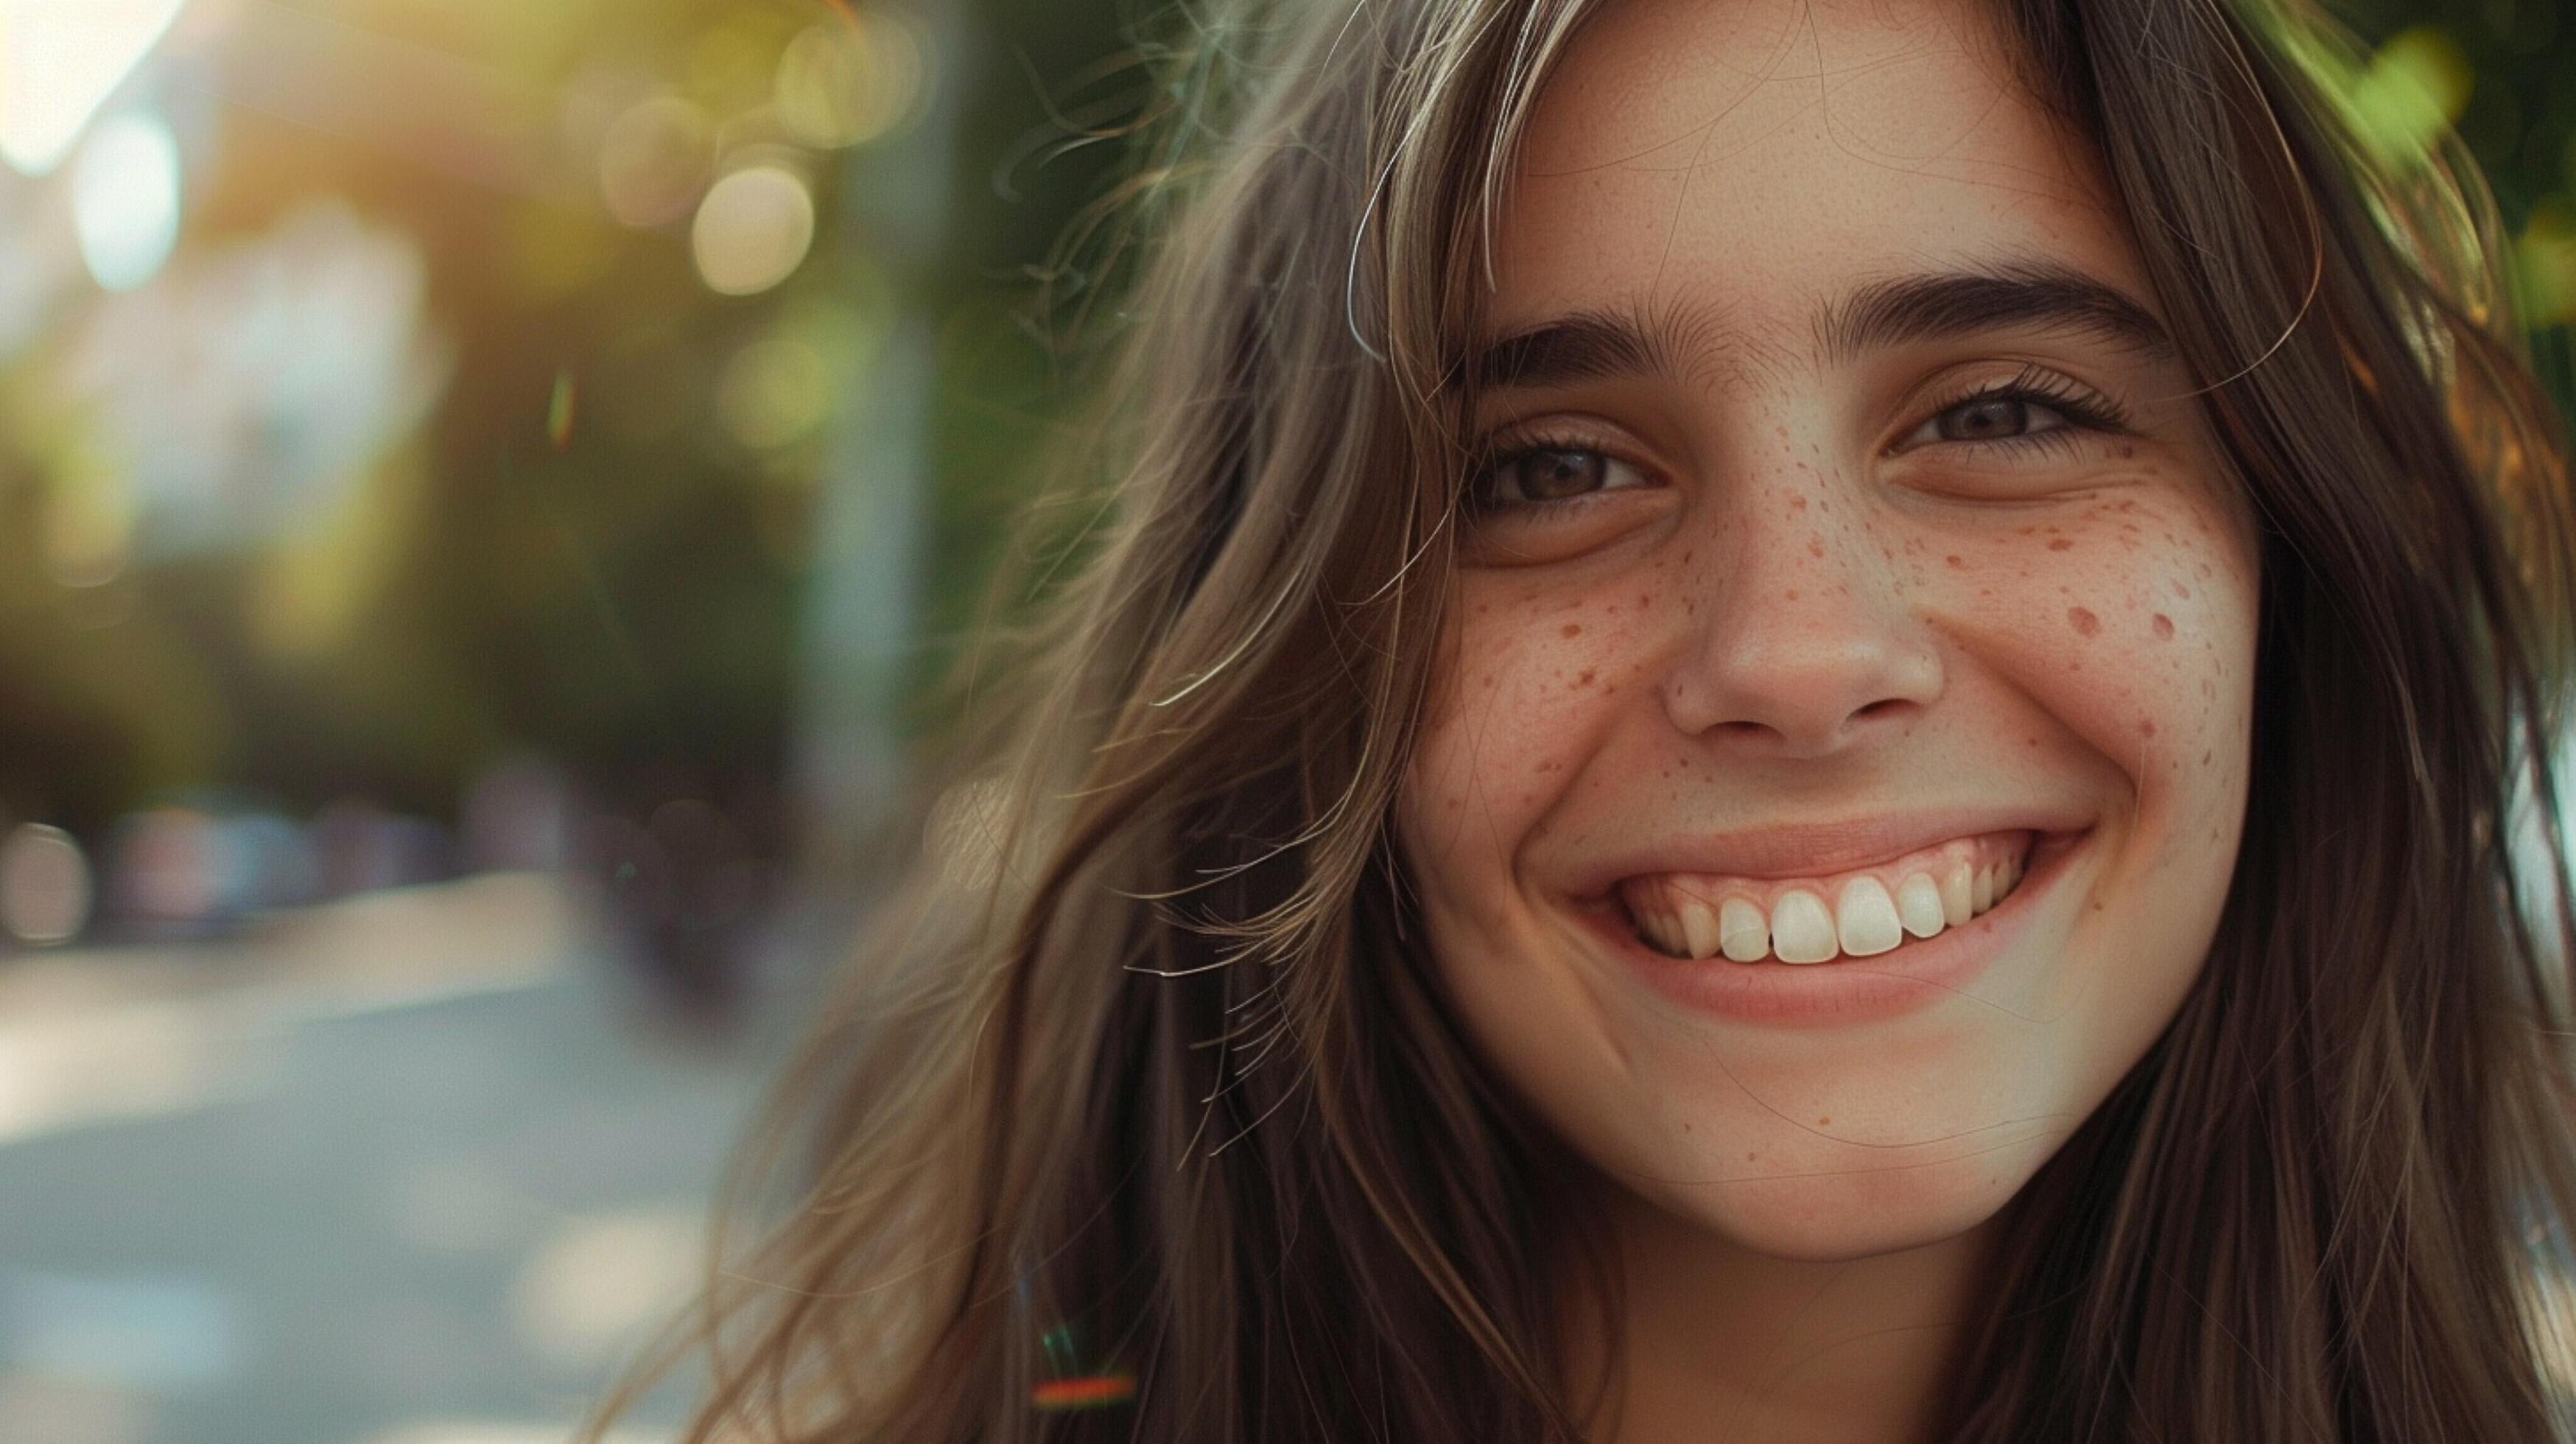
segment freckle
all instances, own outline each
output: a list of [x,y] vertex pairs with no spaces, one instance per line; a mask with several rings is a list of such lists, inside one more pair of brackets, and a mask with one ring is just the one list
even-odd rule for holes
[[2071,550],[2075,543],[2070,539],[2061,537],[2048,543],[2048,549],[2057,552]]
[[1757,1158],[1757,1154],[1750,1152],[1745,1156],[1746,1162],[1750,1163],[1755,1162]]
[[1830,1125],[1830,1116],[1820,1116],[1818,1120],[1818,1125]]
[[2069,609],[2067,616],[2069,623],[2079,634],[2089,637],[2098,634],[2100,623],[2098,617],[2088,609],[2078,606]]
[[2153,616],[2151,624],[2155,636],[2161,640],[2170,640],[2174,635],[2174,626],[2168,615],[2158,613]]
[[2138,725],[2142,735],[2152,739],[2156,734],[2156,727],[2152,719],[2141,718]]
[[2208,751],[2204,751],[2202,758],[2200,759],[2201,765],[2207,766],[2212,760],[2212,752]]
[[2034,535],[2037,531],[2036,525],[2026,525],[2015,529],[2017,535]]
[[1579,635],[1582,629],[1579,623],[1567,623],[1560,629],[1562,637],[1570,639]]
[[2124,444],[2117,447],[2115,454],[2121,459],[2125,460],[2134,458],[2135,450],[2133,445]]
[[1649,599],[1647,595],[1641,594],[1636,602],[1641,611],[1649,605]]
[[1952,554],[1945,557],[1945,564],[1954,569],[1962,569],[1964,565],[1963,560],[1959,555]]
[[1811,536],[1808,543],[1807,548],[1811,556],[1820,558],[1826,553],[1820,537]]
[[1800,598],[1800,590],[1792,588],[1785,591],[1784,596],[1784,600],[1795,602]]
[[1804,497],[1797,497],[1792,499],[1790,506],[1792,512],[1803,512],[1809,507],[1809,500]]
[[1695,553],[1687,548],[1681,559],[1681,563],[1686,566],[1690,564]]
[[1481,678],[1482,685],[1489,687],[1493,686],[1495,682],[1495,676],[1488,674]]
[[1593,669],[1586,669],[1578,676],[1578,685],[1589,685],[1594,679],[1597,672]]

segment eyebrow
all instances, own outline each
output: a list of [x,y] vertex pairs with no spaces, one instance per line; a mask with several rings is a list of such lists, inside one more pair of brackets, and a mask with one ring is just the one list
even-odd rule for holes
[[[2117,288],[2054,262],[2019,262],[1987,269],[1905,275],[1869,283],[1822,309],[1815,330],[1826,357],[1843,362],[1869,349],[2010,329],[2060,330],[2086,334],[2162,359],[2176,350],[2164,328],[2142,304]],[[1645,314],[1627,310],[1582,310],[1503,337],[1475,351],[1469,376],[1480,389],[1537,388],[1624,375],[1648,375],[1677,380],[1687,375],[1694,343],[1725,334],[1712,317],[1677,306]]]

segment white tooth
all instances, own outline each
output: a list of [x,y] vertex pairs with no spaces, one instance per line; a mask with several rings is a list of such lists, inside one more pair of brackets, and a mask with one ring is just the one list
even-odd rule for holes
[[1720,947],[1728,959],[1738,962],[1758,961],[1770,955],[1769,925],[1762,909],[1742,897],[1729,897],[1723,902],[1719,916]]
[[1689,956],[1695,959],[1704,959],[1716,954],[1719,937],[1719,928],[1715,913],[1705,901],[1698,897],[1675,889],[1677,910]]
[[1784,963],[1818,963],[1837,957],[1838,949],[1834,920],[1819,897],[1800,888],[1785,892],[1775,903],[1772,913],[1772,937],[1775,955]]
[[1938,935],[1946,926],[1944,905],[1939,889],[1928,874],[1918,872],[1904,877],[1895,896],[1896,907],[1904,929],[1919,939]]
[[1943,914],[1946,926],[1958,926],[1970,920],[1974,913],[1973,896],[1973,870],[1970,863],[1962,861],[1952,865],[1942,880],[1940,890]]
[[2006,860],[1998,865],[1996,890],[1998,899],[2008,895],[2018,883],[2022,875],[2021,864],[2018,858]]
[[1871,956],[1891,950],[1903,941],[1903,930],[1894,902],[1884,885],[1873,876],[1864,875],[1847,882],[1838,897],[1836,925],[1841,952],[1855,956]]
[[1994,869],[1990,866],[1978,868],[1974,877],[1972,895],[1972,907],[1975,912],[1982,913],[1992,907],[1994,900]]

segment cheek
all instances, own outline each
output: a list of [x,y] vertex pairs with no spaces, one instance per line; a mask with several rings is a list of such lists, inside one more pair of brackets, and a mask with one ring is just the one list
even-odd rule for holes
[[1584,766],[1644,679],[1639,624],[1656,606],[1653,590],[1631,578],[1594,589],[1537,589],[1500,575],[1466,578],[1443,646],[1443,678],[1416,743],[1414,765],[1399,804],[1399,825],[1427,875],[1501,879],[1520,840],[1583,785]]
[[[1962,593],[1956,612],[1969,620],[2002,670],[2084,745],[2123,768],[2140,794],[2167,793],[2178,802],[2219,799],[2242,787],[2250,727],[2257,596],[2251,546],[2220,507],[2191,497],[2124,495],[2107,498],[2051,520],[2020,525],[1951,546],[1941,563]],[[2046,729],[2030,728],[2017,741],[2026,749],[2047,749]]]

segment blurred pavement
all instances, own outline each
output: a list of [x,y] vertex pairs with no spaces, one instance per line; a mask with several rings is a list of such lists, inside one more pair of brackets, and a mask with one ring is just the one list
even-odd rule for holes
[[653,1010],[570,894],[537,875],[500,875],[337,903],[223,943],[43,954],[0,961],[0,1444],[528,1444],[555,1439],[694,1277],[706,1196],[775,1053],[754,1028],[728,1041],[677,1030]]

